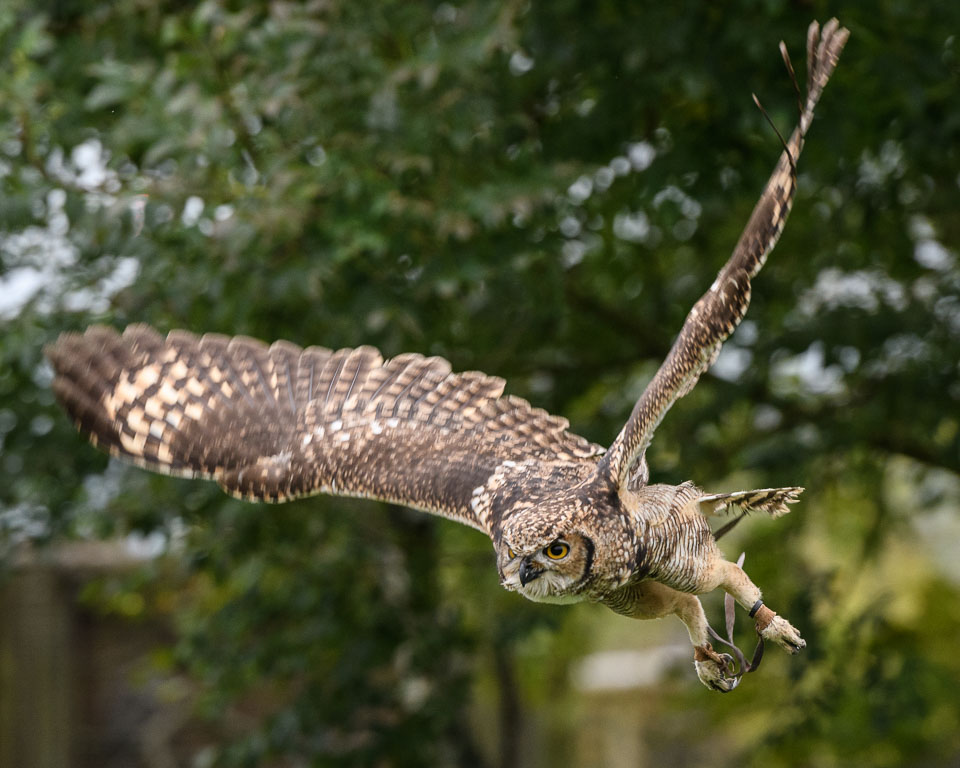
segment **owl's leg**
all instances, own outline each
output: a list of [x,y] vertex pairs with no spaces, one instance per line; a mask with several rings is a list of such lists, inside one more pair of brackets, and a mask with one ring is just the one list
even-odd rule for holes
[[738,603],[749,611],[751,618],[755,619],[758,632],[765,640],[775,643],[792,654],[797,653],[807,645],[797,630],[785,619],[763,604],[760,591],[741,567],[734,563],[718,558],[715,563],[716,584],[733,597]]
[[708,623],[701,602],[697,596],[662,587],[675,594],[674,613],[684,622],[694,649],[694,664],[698,677],[702,683],[710,689],[725,693],[735,689],[740,679],[733,675],[733,659],[729,654],[716,652],[708,639]]
[[717,653],[709,641],[708,623],[698,596],[676,590],[661,583],[649,580],[628,585],[611,593],[603,602],[616,612],[636,619],[655,619],[675,614],[684,622],[694,649],[694,663],[699,679],[707,687],[720,692],[728,692],[738,685],[738,678],[733,676],[733,658],[727,654]]

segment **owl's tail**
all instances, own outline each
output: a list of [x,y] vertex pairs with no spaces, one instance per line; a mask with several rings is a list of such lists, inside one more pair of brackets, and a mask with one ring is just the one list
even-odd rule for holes
[[786,487],[753,490],[703,496],[698,499],[699,509],[706,517],[735,512],[740,514],[716,532],[713,537],[719,538],[726,533],[747,514],[755,512],[764,512],[775,518],[781,517],[790,511],[789,505],[798,501],[798,496],[804,489],[800,487]]

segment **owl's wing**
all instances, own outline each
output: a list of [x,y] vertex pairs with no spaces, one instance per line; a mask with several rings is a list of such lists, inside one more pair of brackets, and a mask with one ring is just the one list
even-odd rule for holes
[[82,334],[65,333],[45,351],[56,371],[54,393],[93,443],[119,457],[153,470],[173,475],[212,478],[234,496],[277,502],[319,493],[376,498],[438,514],[489,532],[491,521],[480,519],[471,507],[472,495],[504,462],[533,460],[546,465],[594,460],[604,449],[566,431],[569,422],[532,407],[520,398],[502,395],[504,380],[475,372],[453,374],[446,359],[407,354],[385,361],[372,346],[334,351],[317,347],[303,349],[282,340],[270,346],[249,338],[172,332],[166,337],[143,325],[128,327],[122,335],[109,328],[95,325]]
[[[646,482],[645,452],[660,421],[674,402],[692,389],[700,376],[715,361],[723,342],[733,331],[746,313],[751,293],[750,279],[758,273],[778,240],[793,202],[796,185],[796,164],[818,100],[837,63],[849,33],[833,18],[821,30],[815,21],[809,26],[807,41],[808,65],[807,94],[798,125],[789,140],[731,256],[710,288],[692,308],[667,357],[637,402],[629,419],[601,462],[601,469],[619,486]],[[785,48],[780,44],[788,65]]]

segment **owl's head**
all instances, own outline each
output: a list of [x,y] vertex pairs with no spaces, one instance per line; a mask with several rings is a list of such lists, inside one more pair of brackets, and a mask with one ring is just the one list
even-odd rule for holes
[[551,602],[555,603],[574,602],[584,599],[579,592],[589,577],[594,557],[594,545],[590,538],[579,532],[552,534],[544,538],[519,537],[513,541],[505,536],[498,546],[498,566],[502,586],[536,602]]

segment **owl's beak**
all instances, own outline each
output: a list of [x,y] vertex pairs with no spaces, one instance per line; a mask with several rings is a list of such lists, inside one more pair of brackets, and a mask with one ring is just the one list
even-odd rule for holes
[[521,563],[519,570],[519,577],[521,586],[525,586],[530,582],[538,578],[543,574],[543,570],[533,564],[525,558]]

